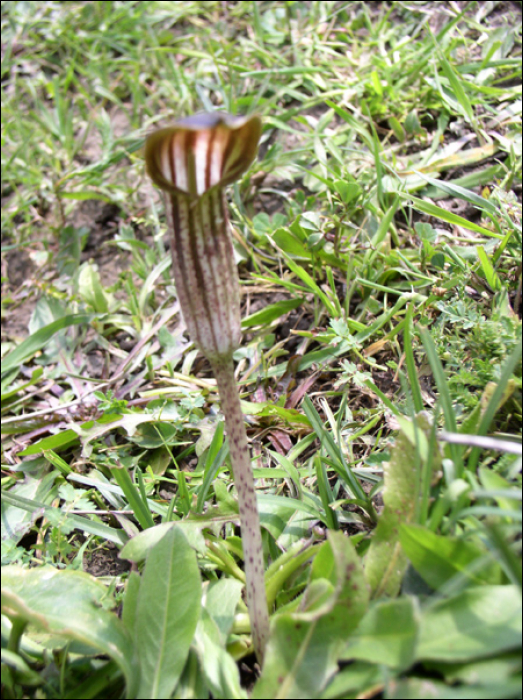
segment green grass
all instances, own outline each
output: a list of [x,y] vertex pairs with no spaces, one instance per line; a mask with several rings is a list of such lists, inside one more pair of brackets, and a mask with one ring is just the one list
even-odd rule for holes
[[[2,562],[6,578],[2,604],[3,690],[6,697],[227,697],[520,697],[520,631],[515,610],[521,587],[521,193],[521,3],[448,3],[323,2],[106,2],[102,3],[6,2],[2,3]],[[181,116],[217,109],[263,117],[260,157],[229,193],[235,250],[241,277],[244,339],[235,357],[253,459],[266,557],[266,585],[273,623],[267,659],[259,681],[241,589],[244,579],[237,507],[215,381],[208,365],[184,333],[170,272],[165,220],[159,196],[145,175],[141,150],[146,132]],[[44,565],[57,571],[52,589]],[[113,610],[123,602],[121,620]]]

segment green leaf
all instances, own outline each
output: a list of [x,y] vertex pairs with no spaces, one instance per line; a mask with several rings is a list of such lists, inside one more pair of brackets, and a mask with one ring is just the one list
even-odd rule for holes
[[476,248],[484,275],[487,282],[493,291],[500,291],[503,286],[499,277],[493,266],[491,261],[483,246],[478,246]]
[[34,499],[30,499],[22,497],[10,491],[2,491],[2,500],[4,504],[12,505],[32,513],[36,510],[42,509],[46,517],[54,521],[58,520],[65,527],[77,529],[81,531],[93,534],[121,546],[127,542],[128,538],[122,529],[117,529],[83,516],[67,513],[59,508],[52,507]]
[[138,595],[135,625],[135,648],[139,652],[141,664],[141,676],[138,697],[153,699],[170,697],[184,668],[200,614],[201,596],[201,581],[195,554],[181,530],[175,526],[153,547],[148,556]]
[[[492,183],[497,178],[501,176],[502,168],[502,164],[495,164],[495,165],[476,170],[461,177],[451,180],[444,181],[436,180],[432,180],[438,184],[423,189],[420,193],[423,197],[427,197],[434,201],[449,198],[449,193],[454,187],[465,188],[470,192],[472,188]],[[444,184],[444,188],[439,186]]]
[[341,656],[342,660],[358,659],[385,665],[395,668],[402,669],[409,667],[414,661],[418,636],[419,614],[414,598],[408,597],[394,600],[378,602],[368,611],[351,637]]
[[193,549],[201,554],[205,554],[205,540],[200,530],[211,525],[208,521],[203,521],[203,524],[186,520],[182,521],[164,522],[147,529],[140,532],[129,540],[122,549],[120,553],[120,558],[129,560],[139,565],[146,559],[150,551],[165,535],[170,529],[177,528],[181,528],[188,542]]
[[519,587],[511,585],[504,586],[484,586],[466,589],[457,596],[438,602],[425,613],[422,618],[417,658],[461,662],[492,655],[521,647],[522,626],[521,621],[521,600]]
[[[419,482],[422,472],[422,447],[427,448],[430,423],[423,413],[416,416],[416,424],[402,419],[412,430],[412,435],[407,435],[405,431],[400,432],[393,447],[390,462],[384,465],[384,485],[383,494],[384,508],[378,521],[365,562],[365,574],[375,597],[386,595],[393,596],[398,593],[407,564],[407,558],[401,547],[399,539],[399,527],[401,523],[410,523],[414,518],[419,490]],[[433,470],[438,455],[427,455]],[[416,435],[419,439],[417,444],[415,439]]]
[[461,199],[468,202],[476,207],[480,211],[488,212],[493,216],[499,216],[498,208],[493,203],[469,189],[459,185],[454,182],[434,179],[424,173],[415,171],[435,189],[443,191],[448,197],[453,198]]
[[473,686],[451,687],[442,682],[429,679],[408,678],[404,680],[391,682],[387,697],[394,700],[422,700],[426,699],[449,700],[472,700],[479,699],[490,700],[494,698],[515,698],[520,697],[521,682],[517,679],[508,684],[499,684],[494,682],[487,686]]
[[501,508],[507,510],[512,510],[514,505],[512,499],[501,496],[494,492],[504,492],[509,493],[511,486],[507,480],[498,473],[487,467],[480,467],[478,471],[481,483],[484,489],[488,490],[493,492],[493,497]]
[[[457,432],[457,423],[449,387],[441,361],[437,353],[436,347],[431,335],[426,329],[422,329],[420,334],[427,356],[439,393],[439,401],[441,405],[445,419],[445,426],[448,432]],[[462,456],[463,449],[458,445],[449,445],[449,451],[452,456],[457,476],[460,477],[463,469]]]
[[344,204],[347,205],[356,200],[361,194],[362,190],[359,184],[355,181],[339,180],[335,180],[333,183],[334,188],[341,198]]
[[[461,112],[467,121],[472,124],[475,122],[474,114],[472,106],[464,89],[461,78],[454,72],[453,68],[447,60],[443,53],[440,53],[439,59],[444,73],[452,88],[453,95],[458,103]],[[436,80],[438,77],[436,73]]]
[[250,328],[256,326],[261,326],[268,325],[290,311],[302,305],[303,301],[302,299],[287,299],[269,305],[259,311],[252,314],[246,317],[242,320],[242,329]]
[[135,485],[132,480],[126,466],[111,468],[111,473],[114,479],[122,491],[132,509],[134,514],[140,525],[144,530],[154,526],[154,521],[147,505],[147,501],[142,496],[139,490]]
[[5,672],[8,667],[15,672],[16,682],[18,684],[30,687],[42,686],[45,682],[44,678],[36,671],[32,670],[28,663],[20,656],[16,653],[2,647],[1,656],[3,678],[6,678]]
[[[423,409],[423,402],[416,364],[414,356],[412,341],[412,332],[411,328],[414,310],[412,303],[408,308],[406,322],[404,328],[404,349],[408,375],[415,413],[420,413]],[[432,232],[433,229],[429,226]]]
[[89,228],[84,226],[77,228],[69,225],[60,230],[59,247],[56,259],[56,263],[59,274],[71,277],[77,271],[80,261],[80,257],[84,242],[89,234]]
[[91,263],[87,263],[82,266],[78,278],[79,294],[84,301],[93,308],[96,313],[107,313],[112,300],[112,296],[105,292],[101,283],[100,276],[96,268]]
[[217,425],[205,459],[204,472],[202,483],[198,493],[197,501],[195,511],[202,514],[206,497],[211,484],[222,465],[228,452],[228,445],[223,445],[224,426],[224,422],[220,421]]
[[[381,670],[377,665],[356,661],[336,674],[334,678],[320,697],[326,700],[330,699],[360,697],[371,697],[374,693],[374,688],[381,685],[383,678]],[[373,689],[368,695],[363,693],[367,690]]]
[[122,619],[128,631],[134,638],[135,632],[135,627],[137,604],[141,581],[141,578],[137,571],[131,571],[126,583],[122,611]]
[[43,368],[39,367],[32,372],[31,378],[29,381],[9,390],[2,393],[1,398],[2,403],[10,399],[19,393],[23,391],[29,387],[37,383],[43,373]]
[[16,348],[5,357],[2,362],[2,376],[14,368],[17,367],[31,357],[45,346],[48,341],[59,331],[74,325],[87,324],[95,317],[93,314],[77,314],[65,316],[44,326],[27,338]]
[[105,654],[117,662],[126,679],[128,697],[135,697],[137,680],[137,661],[130,636],[118,616],[107,608],[114,606],[114,601],[108,595],[107,588],[93,577],[83,572],[71,570],[58,570],[48,566],[26,570],[16,566],[5,566],[2,570],[2,613],[11,619],[26,622],[47,633],[59,635],[70,641],[76,641],[89,646],[97,654]]
[[[308,426],[309,422],[297,409],[287,409],[270,402],[261,402],[255,403],[253,402],[241,401],[242,412],[247,415],[255,415],[261,418],[275,416],[291,424],[298,424]],[[300,363],[300,371],[304,369]]]
[[247,693],[241,687],[238,666],[231,656],[224,648],[225,643],[216,622],[204,607],[195,635],[195,648],[206,683],[210,689],[214,698],[218,700],[242,700],[248,698]]
[[207,700],[209,697],[209,690],[206,683],[196,651],[193,644],[190,650],[188,658],[173,698],[201,698]]
[[[37,509],[20,508],[7,500],[2,492],[1,514],[2,518],[2,541],[3,547],[8,541],[15,545],[27,534],[33,525],[41,516],[41,512]],[[37,479],[27,475],[24,480],[14,484],[5,495],[21,498],[30,502],[34,499],[49,505],[57,495],[55,483],[59,474],[54,471],[47,474],[42,478]]]
[[421,212],[437,218],[450,224],[462,227],[481,234],[485,236],[503,239],[503,235],[492,231],[467,220],[460,216],[431,203],[425,201],[410,194],[399,192],[398,194],[402,199],[411,201],[415,209]]
[[331,317],[337,318],[339,315],[333,303],[322,289],[318,285],[303,267],[302,267],[286,255],[284,254],[288,266],[301,281],[308,287],[308,291],[312,292],[316,296],[320,298]]
[[142,281],[138,302],[140,313],[145,316],[145,309],[148,297],[153,292],[156,281],[164,271],[168,269],[171,263],[171,257],[168,253],[152,270],[144,281]]
[[241,596],[243,585],[240,581],[230,578],[222,578],[222,579],[210,581],[205,591],[205,608],[216,624],[221,636],[222,642],[225,643],[234,621],[234,616],[236,608]]
[[310,260],[311,256],[310,252],[306,248],[290,230],[286,228],[280,227],[271,235],[272,240],[277,247],[285,254],[301,260]]
[[400,529],[400,539],[403,550],[416,570],[431,587],[437,590],[455,576],[459,574],[465,575],[470,582],[476,585],[484,583],[499,584],[502,580],[502,570],[498,563],[493,561],[487,550],[471,542],[448,536],[439,536],[427,528],[416,525],[401,524]]
[[320,417],[309,397],[305,395],[303,403],[303,408],[311,426],[318,437],[322,446],[324,447],[333,461],[337,465],[335,469],[350,488],[354,497],[366,501],[367,497],[352,470],[348,467],[342,451],[336,443],[330,432],[326,430]]
[[[489,685],[494,678],[498,682],[505,682],[510,681],[511,676],[515,679],[521,679],[521,656],[517,651],[513,651],[491,658],[464,664],[445,662],[431,662],[426,664],[430,669],[434,669],[444,677],[447,682],[452,683],[460,682],[470,684]],[[495,697],[502,697],[497,695]]]
[[284,613],[273,619],[262,676],[254,688],[252,698],[318,698],[337,669],[337,660],[347,637],[356,626],[365,612],[368,602],[368,592],[359,558],[350,540],[340,532],[329,532],[327,542],[322,545],[312,565],[310,581],[302,599],[299,611],[292,613]]
[[[521,361],[522,347],[521,342],[517,343],[509,357],[506,360],[502,367],[500,377],[495,389],[491,394],[486,407],[482,415],[477,431],[477,435],[486,435],[492,421],[495,415],[502,403],[513,374]],[[479,448],[473,448],[468,461],[468,469],[473,471],[476,467],[480,452]]]
[[55,434],[40,440],[26,448],[18,453],[21,456],[27,456],[39,454],[46,451],[51,450],[55,451],[66,447],[78,441],[78,436],[74,430],[70,429],[66,429],[58,432]]

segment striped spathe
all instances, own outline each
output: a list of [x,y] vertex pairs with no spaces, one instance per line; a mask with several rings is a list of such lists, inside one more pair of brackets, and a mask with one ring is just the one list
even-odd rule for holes
[[172,238],[173,271],[179,301],[190,337],[209,359],[231,354],[239,346],[241,331],[239,284],[228,223],[224,187],[238,178],[249,166],[255,157],[261,132],[261,121],[257,116],[237,117],[222,113],[196,115],[179,121],[169,127],[157,130],[147,137],[145,147],[146,169],[153,182],[164,191],[168,225]]

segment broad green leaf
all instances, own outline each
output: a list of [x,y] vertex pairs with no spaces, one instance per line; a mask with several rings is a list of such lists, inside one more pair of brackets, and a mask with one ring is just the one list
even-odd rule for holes
[[[375,598],[385,595],[394,596],[398,593],[407,564],[407,558],[401,547],[399,539],[399,527],[401,523],[411,523],[414,517],[423,461],[414,439],[417,433],[419,440],[419,447],[427,449],[428,441],[426,436],[431,426],[425,414],[419,414],[416,419],[417,428],[414,432],[414,423],[409,424],[413,429],[411,434],[400,432],[393,447],[390,462],[384,465],[384,485],[383,494],[384,508],[379,518],[365,562],[365,573]],[[432,461],[432,469],[438,456],[434,455]]]
[[487,685],[491,683],[493,678],[500,682],[510,681],[511,677],[516,679],[521,677],[521,655],[518,651],[506,653],[496,657],[464,664],[444,662],[430,662],[430,668],[434,669],[444,677],[447,682],[452,683],[460,682],[470,684]]
[[230,578],[222,578],[222,579],[210,581],[205,591],[205,596],[204,607],[215,622],[221,636],[222,643],[225,643],[233,624],[235,611],[241,596],[243,585],[240,581]]
[[[44,295],[38,300],[31,316],[28,326],[28,330],[31,335],[49,324],[66,316],[68,311],[68,307],[65,301],[50,295]],[[55,342],[51,342],[47,352],[51,355],[57,352],[64,347],[63,342],[59,342],[57,337]]]
[[[439,184],[427,187],[420,193],[423,197],[427,197],[434,201],[449,198],[449,188],[455,186],[462,188],[466,188],[469,192],[472,188],[492,183],[495,179],[501,175],[502,169],[501,164],[496,164],[478,170],[458,178],[451,180],[444,181],[445,188],[439,187],[441,181],[434,180]],[[464,152],[469,154],[469,151]]]
[[519,588],[512,585],[504,586],[485,586],[468,588],[456,596],[438,602],[422,616],[417,654],[418,659],[429,659],[461,662],[489,656],[521,647],[522,626],[521,621],[521,600]]
[[135,632],[136,613],[141,580],[141,578],[137,571],[130,571],[126,584],[122,612],[122,619],[128,631],[134,638]]
[[414,661],[418,635],[419,619],[419,613],[414,599],[409,596],[395,600],[377,602],[365,615],[340,656],[344,660],[358,659],[385,665],[401,669],[409,667]]
[[157,698],[168,698],[174,690],[183,670],[200,616],[201,594],[201,581],[195,554],[180,528],[174,527],[152,548],[148,555],[138,595],[134,635],[135,649],[140,652],[141,676],[138,697],[152,699]]
[[392,681],[390,685],[390,693],[386,696],[392,700],[422,700],[426,699],[445,700],[473,700],[478,699],[490,700],[494,698],[513,698],[520,697],[521,681],[516,679],[508,683],[500,684],[494,681],[488,686],[472,686],[468,685],[457,687],[449,686],[442,682],[429,679],[408,678],[404,680]]
[[[279,521],[285,521],[289,519],[293,512],[298,511],[302,512],[307,515],[312,519],[318,519],[319,515],[318,509],[312,505],[303,501],[289,497],[266,494],[261,494],[257,496],[258,503],[258,507],[262,524],[270,531],[271,523],[277,528],[281,527]],[[285,522],[281,522],[282,531],[285,526]]]
[[306,699],[318,698],[321,692],[335,672],[337,655],[329,639],[316,633],[317,622],[303,623],[292,614],[281,614],[272,622],[270,635],[262,677],[255,686],[252,697],[256,699],[288,698],[293,699],[301,698]]
[[272,608],[279,592],[284,589],[285,583],[292,574],[309,562],[316,554],[322,545],[319,544],[303,548],[303,539],[296,542],[292,545],[274,561],[270,564],[265,573],[266,591],[269,608]]
[[[310,499],[306,502],[288,497],[265,494],[260,494],[257,498],[261,525],[269,532],[283,549],[287,549],[291,544],[300,539],[307,537],[313,523],[319,519],[324,520],[320,507],[316,508],[314,504]],[[255,475],[257,470],[253,470]]]
[[306,248],[289,229],[280,227],[272,234],[271,238],[274,244],[285,254],[301,260],[310,260],[311,254]]
[[[140,412],[132,413],[127,413],[122,415],[114,414],[106,414],[96,421],[90,421],[83,425],[72,424],[72,429],[78,434],[81,439],[82,445],[82,455],[86,457],[90,456],[92,449],[91,442],[96,441],[107,433],[119,428],[123,428],[127,433],[129,437],[134,437],[138,427],[148,423],[159,423],[163,414],[163,419],[159,425],[167,424],[167,417],[159,409],[153,413],[148,414]],[[160,446],[155,444],[155,447]]]
[[350,633],[358,624],[366,609],[368,602],[368,590],[358,556],[350,540],[340,532],[329,532],[327,542],[323,544],[312,564],[310,581],[297,612],[278,615],[273,621],[262,676],[254,688],[252,698],[318,698],[336,671],[339,655]]
[[119,554],[120,558],[128,560],[140,565],[147,557],[150,551],[166,534],[171,529],[175,527],[181,528],[187,540],[193,549],[202,554],[205,552],[205,540],[200,531],[203,527],[208,527],[209,523],[203,522],[202,524],[188,520],[168,522],[162,523],[141,532],[128,541]]
[[218,700],[240,700],[247,699],[247,693],[241,687],[238,666],[234,660],[224,647],[225,642],[215,621],[204,607],[196,631],[194,645],[205,680],[213,695]]
[[461,574],[467,577],[471,584],[500,584],[502,580],[502,570],[498,563],[493,561],[487,550],[474,543],[449,536],[441,536],[422,526],[401,524],[400,529],[400,539],[403,550],[420,576],[433,588],[437,590],[456,575]]
[[[78,425],[74,424],[74,429],[67,429],[42,439],[17,454],[24,456],[34,455],[49,450],[56,450],[67,446],[78,440],[78,435],[83,435],[87,442],[92,439],[91,434],[93,433],[97,436],[111,430],[120,425],[126,428],[129,434],[135,427],[135,422],[145,422],[140,419],[132,418],[125,420],[125,418],[118,414],[104,414],[95,421],[88,421]],[[154,420],[154,416],[145,416],[145,420]],[[125,414],[131,416],[142,415],[146,414]],[[116,421],[124,421],[123,425]]]
[[77,314],[75,315],[69,315],[52,322],[38,330],[27,338],[16,348],[5,357],[2,362],[2,375],[4,375],[12,369],[17,367],[30,358],[37,352],[42,349],[51,338],[59,331],[74,325],[87,324],[94,318],[94,314]]
[[333,183],[333,187],[340,196],[344,204],[348,205],[359,197],[362,191],[361,187],[356,181],[342,180],[335,180]]
[[393,131],[396,138],[402,144],[406,139],[406,135],[405,130],[402,125],[396,117],[390,115],[388,122],[390,127]]
[[66,447],[78,441],[78,436],[73,429],[65,429],[51,436],[42,439],[18,453],[20,456],[27,456],[39,454],[44,451],[51,450],[55,451]]
[[49,567],[26,569],[16,566],[7,566],[2,568],[2,613],[10,618],[26,622],[46,632],[62,636],[66,640],[79,642],[88,646],[97,654],[105,654],[117,662],[127,680],[127,697],[135,697],[137,680],[137,663],[131,638],[121,620],[109,608],[114,606],[114,601],[108,594],[107,588],[93,577],[83,572],[70,570],[59,570]]
[[375,664],[356,661],[337,673],[333,680],[327,687],[320,697],[326,700],[348,697],[372,697],[374,691],[368,695],[364,694],[366,690],[374,688],[383,682],[382,673],[381,669]]
[[200,664],[196,651],[193,644],[190,650],[188,658],[181,677],[174,694],[171,697],[175,700],[183,700],[200,698],[208,700],[210,695]]

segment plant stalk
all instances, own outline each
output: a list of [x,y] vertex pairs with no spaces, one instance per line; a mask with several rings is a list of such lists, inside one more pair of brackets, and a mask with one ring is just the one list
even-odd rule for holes
[[260,664],[263,664],[263,654],[269,634],[269,621],[264,579],[263,547],[248,443],[234,371],[232,356],[213,360],[211,364],[217,383],[228,437],[233,476],[238,496],[246,580],[247,605],[249,612],[254,648]]

